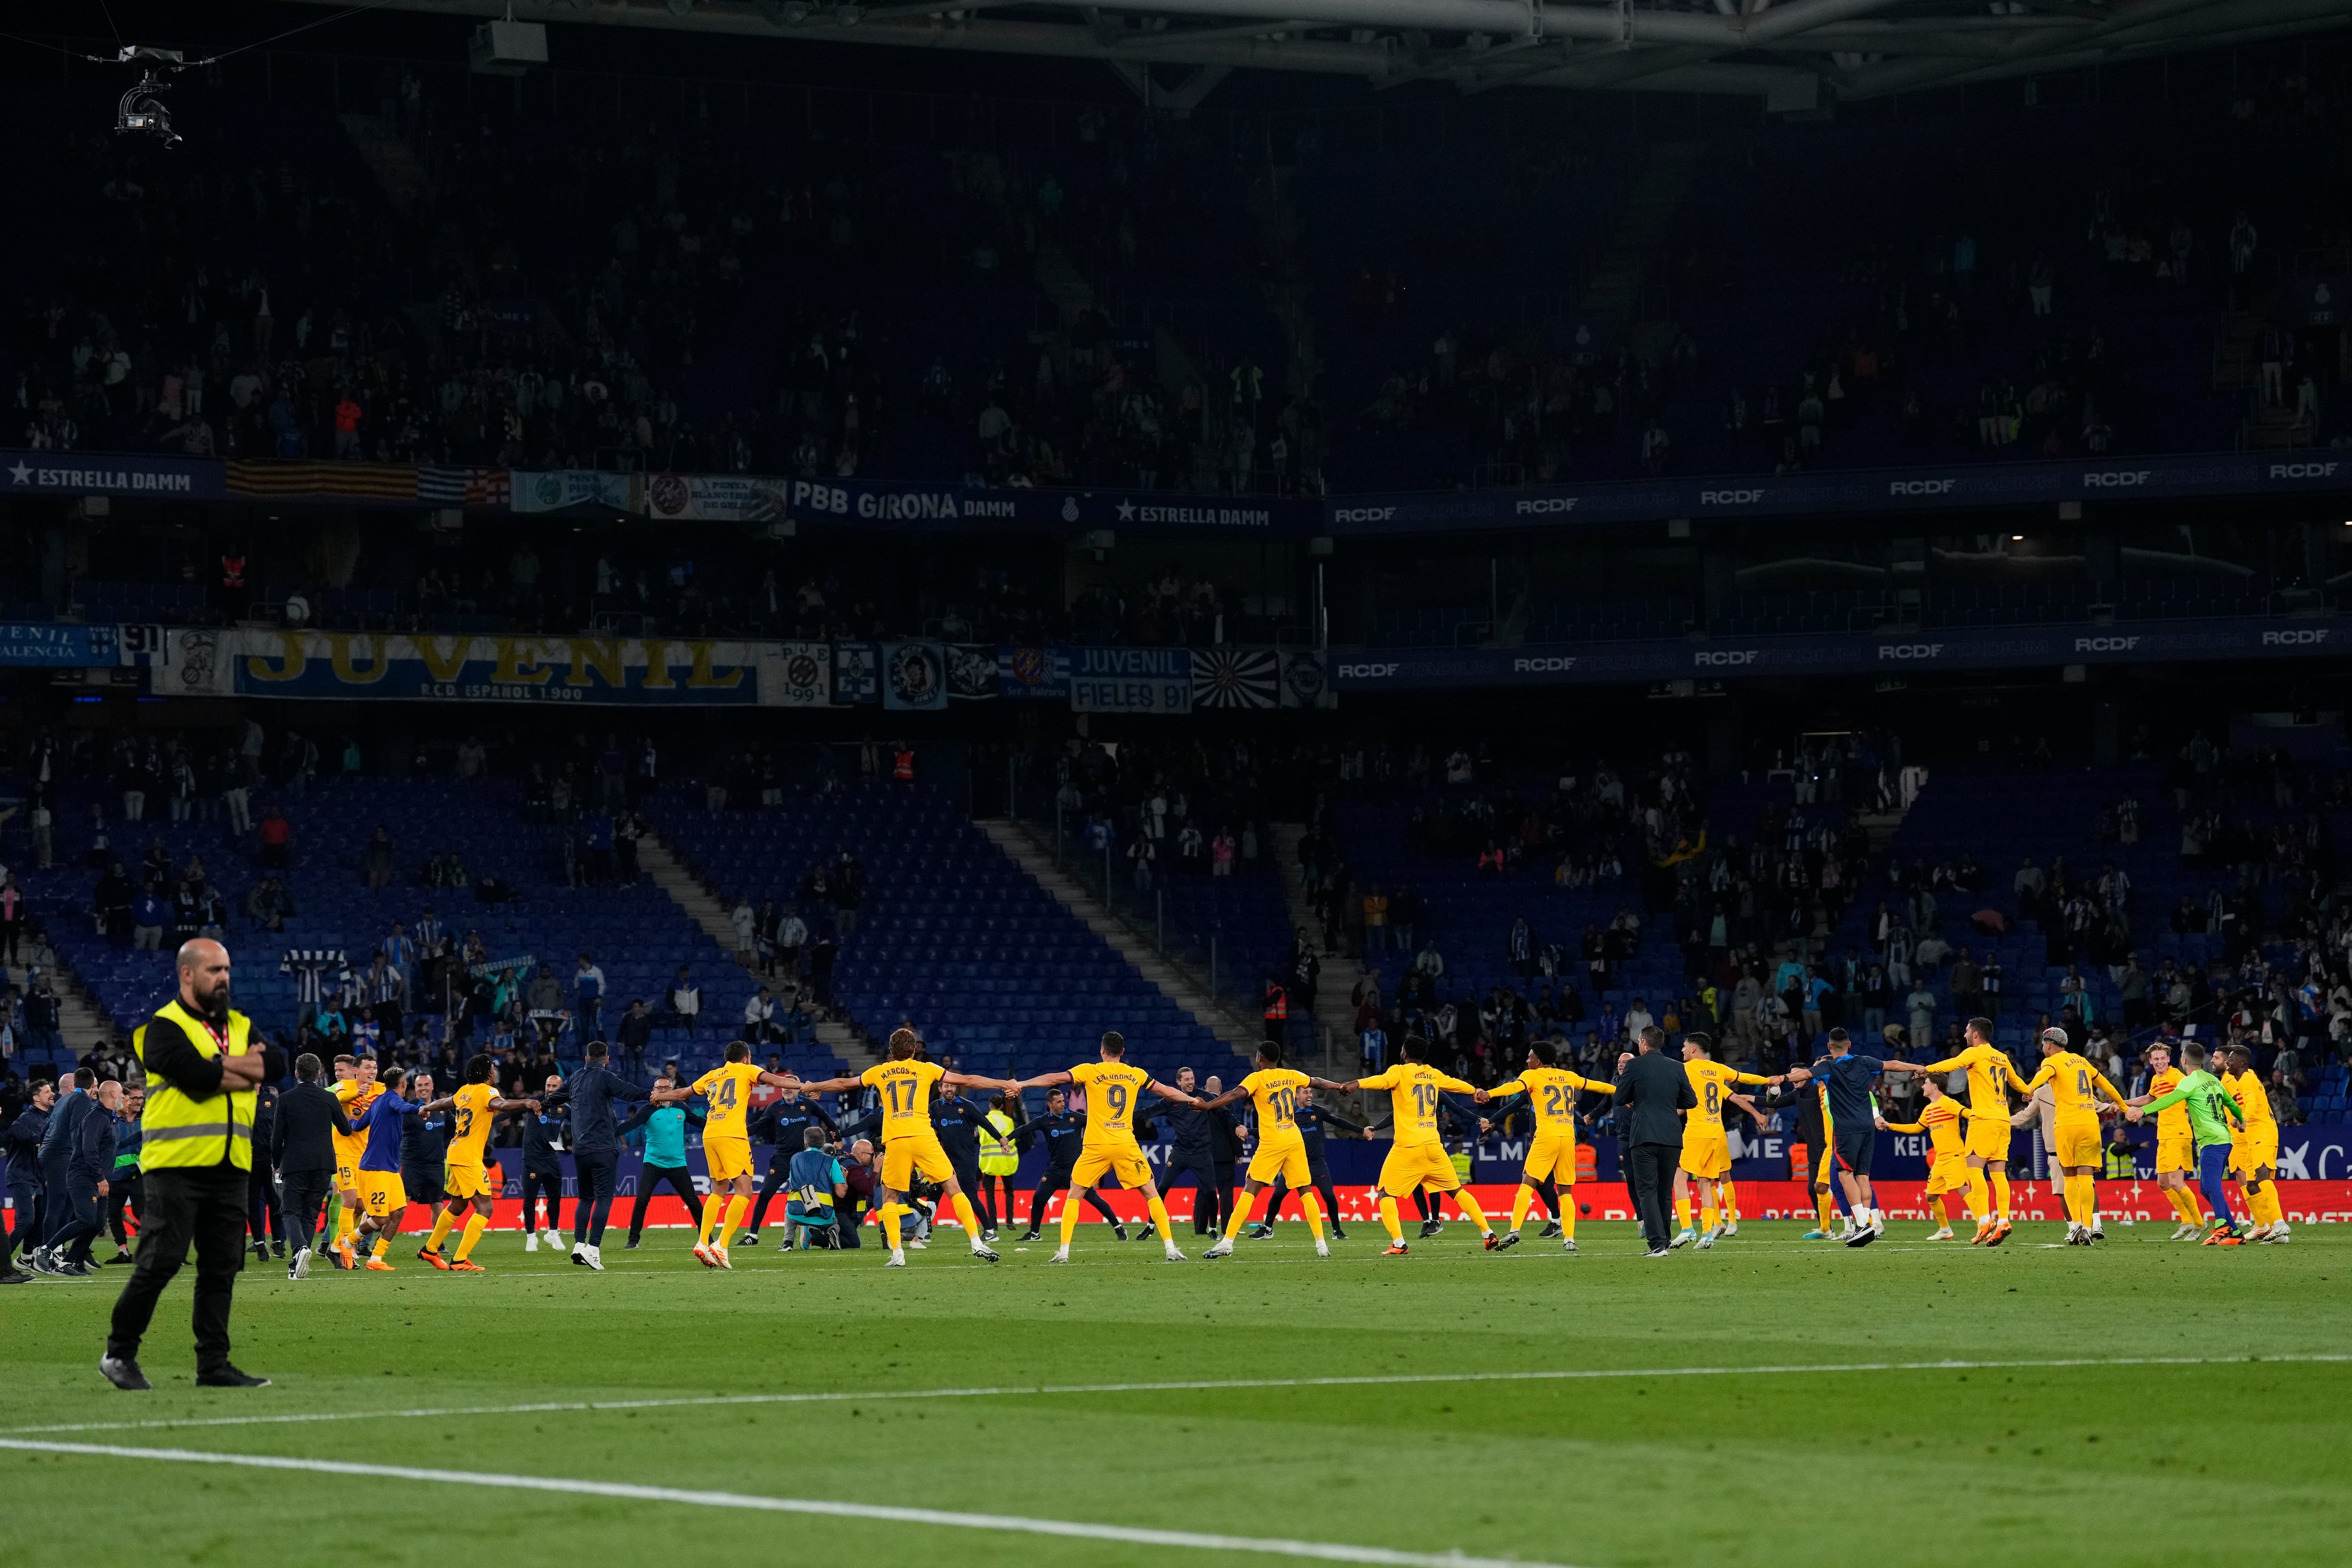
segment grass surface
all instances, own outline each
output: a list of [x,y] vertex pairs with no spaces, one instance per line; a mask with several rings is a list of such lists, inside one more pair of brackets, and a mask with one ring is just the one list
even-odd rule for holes
[[[1085,1225],[1073,1267],[1045,1268],[1045,1246],[974,1265],[950,1230],[906,1270],[881,1271],[879,1250],[818,1256],[740,1249],[730,1275],[695,1266],[685,1232],[659,1232],[594,1276],[502,1232],[482,1244],[486,1276],[439,1275],[404,1253],[394,1276],[248,1270],[236,1297],[236,1360],[277,1383],[253,1394],[193,1388],[185,1276],[173,1285],[143,1357],[155,1394],[120,1396],[94,1370],[118,1281],[40,1282],[0,1292],[0,1437],[199,1449],[894,1504],[1580,1565],[2060,1563],[2126,1555],[2137,1564],[2343,1563],[2352,1494],[2352,1362],[2121,1365],[2121,1357],[2329,1356],[2352,1351],[2352,1229],[2307,1226],[2288,1248],[2195,1249],[2144,1224],[2093,1251],[2046,1247],[2041,1225],[1994,1252],[1917,1242],[1919,1223],[1864,1252],[1801,1242],[1798,1224],[1751,1222],[1711,1253],[1643,1260],[1626,1226],[1586,1224],[1576,1259],[1544,1242],[1488,1257],[1464,1225],[1392,1261],[1363,1228],[1318,1262],[1295,1223],[1227,1263],[1175,1266]],[[15,1500],[100,1504],[103,1531],[37,1528],[21,1510],[0,1541],[0,1563],[433,1562],[494,1552],[525,1562],[761,1561],[828,1555],[882,1564],[1269,1563],[1250,1553],[103,1457],[5,1452]],[[1037,1385],[1574,1371],[1631,1375],[1568,1379],[1037,1393]],[[836,1400],[584,1410],[495,1410],[529,1402],[691,1399],[752,1394],[845,1394]],[[1848,1371],[1752,1370],[1948,1359],[2095,1364]],[[299,1413],[353,1418],[210,1426],[174,1423]]]

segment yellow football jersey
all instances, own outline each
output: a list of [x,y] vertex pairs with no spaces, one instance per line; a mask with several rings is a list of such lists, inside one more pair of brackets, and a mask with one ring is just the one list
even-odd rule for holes
[[1997,1113],[2006,1116],[2011,1111],[2005,1086],[2013,1082],[2023,1086],[2007,1055],[1990,1044],[1970,1044],[1956,1056],[1923,1066],[1921,1071],[1944,1072],[1958,1068],[1966,1071],[1970,1108],[1981,1113]]
[[1286,1067],[1254,1071],[1241,1081],[1240,1087],[1248,1092],[1256,1110],[1261,1147],[1269,1144],[1304,1141],[1295,1121],[1298,1092],[1309,1085],[1307,1074]]
[[336,1084],[333,1091],[354,1131],[350,1134],[331,1133],[340,1164],[355,1166],[367,1145],[367,1133],[362,1124],[374,1102],[384,1091],[385,1086],[380,1082],[363,1087],[355,1080],[346,1080]]
[[1136,1108],[1152,1076],[1146,1070],[1119,1062],[1099,1061],[1077,1065],[1069,1070],[1073,1084],[1086,1091],[1086,1117],[1081,1149],[1136,1146],[1134,1121]]
[[[936,1141],[929,1107],[933,1086],[945,1075],[945,1069],[934,1063],[911,1060],[893,1061],[866,1069],[859,1077],[862,1083],[879,1091],[884,1120],[882,1130],[885,1144],[904,1137]],[[748,1092],[742,1098],[748,1106]]]
[[1715,1061],[1704,1058],[1682,1063],[1698,1103],[1687,1117],[1686,1135],[1722,1140],[1725,1136],[1723,1113],[1728,1103],[1728,1096],[1734,1085],[1763,1085],[1769,1081],[1760,1075],[1743,1072]]
[[2276,1136],[2276,1121],[2264,1087],[2255,1073],[2250,1069],[2246,1071],[2223,1075],[2221,1082],[2231,1096],[2238,1103],[2246,1132],[2251,1135],[2265,1133]]
[[740,1139],[747,1136],[747,1117],[752,1103],[752,1092],[762,1070],[749,1062],[725,1062],[707,1071],[691,1085],[692,1091],[704,1096],[708,1106],[703,1133],[706,1141],[713,1137]]
[[2042,1068],[2024,1089],[2029,1095],[2046,1083],[2052,1088],[2057,1114],[2068,1118],[2095,1117],[2101,1102],[2099,1091],[2111,1102],[2120,1103],[2123,1096],[2096,1067],[2086,1059],[2073,1051],[2060,1051],[2046,1058]]
[[485,1163],[485,1149],[492,1122],[491,1103],[498,1096],[494,1086],[488,1083],[466,1084],[453,1092],[446,1159],[452,1165],[479,1166]]
[[[2188,1139],[2192,1135],[2185,1102],[2168,1106],[2158,1113],[2158,1129],[2160,1139]],[[2179,1068],[2174,1065],[2153,1076],[2147,1085],[2150,1098],[2160,1098],[2182,1082],[2188,1075]]]
[[1889,1131],[1910,1134],[1924,1132],[1929,1136],[1933,1153],[1939,1157],[1962,1157],[1966,1152],[1964,1124],[1969,1113],[1956,1099],[1947,1098],[1930,1103],[1923,1108],[1918,1122],[1912,1124],[1888,1123]]
[[1557,1067],[1528,1068],[1517,1077],[1495,1087],[1490,1092],[1498,1101],[1512,1093],[1528,1093],[1539,1134],[1573,1134],[1576,1128],[1575,1110],[1579,1094],[1585,1092],[1612,1092],[1612,1086]]
[[1475,1086],[1443,1073],[1425,1063],[1402,1062],[1375,1076],[1359,1080],[1359,1088],[1386,1090],[1391,1094],[1392,1137],[1398,1145],[1441,1145],[1443,1141],[1437,1124],[1438,1109],[1443,1092],[1475,1093]]

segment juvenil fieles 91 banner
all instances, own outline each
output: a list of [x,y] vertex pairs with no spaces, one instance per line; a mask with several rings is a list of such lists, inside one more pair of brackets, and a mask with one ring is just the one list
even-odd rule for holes
[[1199,708],[1330,706],[1321,654],[1258,650],[999,648],[919,642],[873,643],[673,639],[364,633],[297,630],[153,628],[151,634],[169,656],[152,660],[153,691],[173,695],[649,706],[877,706],[895,711],[938,711],[955,702],[1012,698],[1060,700],[1081,712],[1181,714]]

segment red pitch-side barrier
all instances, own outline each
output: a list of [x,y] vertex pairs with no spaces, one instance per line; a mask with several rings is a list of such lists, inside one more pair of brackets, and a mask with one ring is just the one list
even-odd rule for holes
[[[2295,1223],[2352,1222],[2352,1181],[2279,1181],[2283,1207]],[[1738,1202],[1745,1218],[1811,1218],[1811,1197],[1800,1182],[1738,1183]],[[2173,1212],[2152,1180],[2099,1183],[2101,1211],[2110,1217],[2169,1222]],[[1636,1217],[1627,1188],[1622,1183],[1586,1183],[1573,1187],[1579,1219],[1586,1221],[1631,1221]],[[2011,1188],[2016,1218],[2035,1221],[2063,1221],[2063,1207],[2043,1183],[2016,1182]],[[1879,1200],[1894,1218],[1926,1218],[1923,1180],[1875,1182]],[[1342,1224],[1379,1224],[1377,1196],[1361,1185],[1336,1188]],[[665,1192],[649,1205],[648,1227],[682,1227],[690,1220],[682,1202]],[[1475,1201],[1493,1218],[1507,1216],[1516,1187],[1488,1184],[1470,1187]],[[1108,1191],[1101,1195],[1124,1222],[1149,1221],[1140,1197],[1128,1192]],[[1195,1190],[1188,1186],[1168,1195],[1171,1217],[1189,1227]],[[522,1224],[519,1199],[498,1202],[493,1228],[517,1231]],[[635,1198],[614,1201],[612,1228],[625,1231]],[[771,1225],[782,1223],[785,1206],[781,1194],[768,1211]],[[1285,1198],[1284,1218],[1302,1218],[1296,1197]],[[1057,1220],[1063,1200],[1057,1197],[1047,1205],[1047,1221]],[[423,1210],[412,1207],[408,1228],[417,1228]],[[1019,1194],[1021,1218],[1028,1218],[1028,1194]],[[1442,1200],[1446,1218],[1460,1218],[1452,1202]],[[1083,1208],[1087,1223],[1099,1222],[1091,1208]],[[564,1204],[568,1232],[572,1202]],[[1410,1203],[1402,1206],[1409,1223],[1413,1216]]]

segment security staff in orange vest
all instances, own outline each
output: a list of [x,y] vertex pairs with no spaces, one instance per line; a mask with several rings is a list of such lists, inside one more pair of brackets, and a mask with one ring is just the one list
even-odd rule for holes
[[269,1380],[247,1375],[229,1363],[229,1322],[234,1284],[242,1264],[257,1087],[283,1074],[277,1050],[253,1039],[249,1019],[230,1009],[230,956],[219,942],[199,937],[182,945],[177,956],[178,991],[134,1037],[148,1084],[142,1155],[145,1203],[134,1266],[115,1306],[100,1370],[120,1390],[149,1391],[136,1357],[159,1299],[194,1247],[198,1265],[193,1314],[199,1386],[263,1387]]

